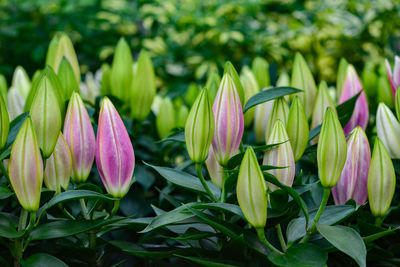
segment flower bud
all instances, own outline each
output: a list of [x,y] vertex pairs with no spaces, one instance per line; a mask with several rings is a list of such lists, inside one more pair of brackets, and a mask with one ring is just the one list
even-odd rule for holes
[[224,72],[224,77],[225,75],[225,74],[229,74],[233,82],[236,89],[238,95],[240,99],[241,106],[244,106],[245,102],[244,101],[244,89],[242,85],[238,74],[232,63],[228,61],[227,63],[226,61]]
[[62,193],[60,188],[67,189],[69,184],[71,174],[72,166],[72,160],[70,150],[64,136],[60,133],[54,150],[50,157],[46,161],[45,169],[44,174],[44,181],[47,188],[56,192],[56,194]]
[[377,95],[377,102],[380,103],[382,102],[390,108],[394,108],[394,104],[392,92],[389,82],[386,76],[381,76],[378,78]]
[[345,164],[337,184],[332,189],[333,197],[336,205],[344,205],[349,199],[354,199],[358,205],[365,203],[367,196],[367,187],[368,175],[371,159],[371,152],[367,137],[361,127],[357,126],[351,133],[347,141],[347,156]]
[[54,88],[53,87],[51,82],[47,76],[44,76],[39,83],[37,90],[30,109],[30,114],[33,126],[35,130],[38,142],[43,154],[44,158],[48,158],[52,153],[57,142],[61,127],[61,114]]
[[118,43],[116,47],[112,64],[110,76],[110,81],[111,91],[113,95],[117,97],[121,100],[125,100],[130,97],[130,93],[132,80],[133,76],[132,68],[133,62],[131,51],[128,44],[123,37],[121,38]]
[[268,140],[275,123],[277,120],[281,120],[285,127],[288,117],[289,111],[289,107],[287,103],[283,97],[282,97],[275,99],[273,103],[272,109],[269,116],[265,131],[265,140]]
[[221,84],[215,99],[213,106],[213,110],[215,121],[215,132],[212,143],[216,158],[220,165],[225,166],[230,158],[238,153],[239,146],[242,138],[244,126],[244,121],[241,103],[233,80],[229,74],[224,74]]
[[317,91],[317,96],[314,107],[312,117],[311,129],[315,128],[323,122],[323,118],[326,110],[329,106],[337,115],[335,105],[330,96],[329,93],[327,85],[325,81],[322,81],[319,86],[318,93]]
[[57,74],[60,81],[60,83],[62,87],[63,97],[65,100],[69,100],[72,93],[74,91],[79,93],[79,87],[77,82],[71,65],[68,60],[64,57],[63,57],[60,63]]
[[196,100],[197,97],[200,92],[199,88],[198,87],[195,83],[191,83],[188,88],[185,95],[185,102],[190,106],[188,107],[192,107],[192,106]]
[[377,110],[376,119],[377,136],[385,146],[391,158],[395,158],[396,159],[400,158],[400,124],[392,112],[384,103],[380,103]]
[[210,102],[213,103],[217,93],[219,86],[221,82],[221,79],[217,71],[215,70],[214,69],[209,75],[207,79],[206,86],[204,86],[208,89],[208,93],[210,98]]
[[190,158],[196,163],[200,163],[206,160],[207,156],[213,137],[215,124],[214,117],[211,105],[209,98],[207,89],[203,89],[198,96],[191,109],[186,122],[185,129],[185,137],[186,145]]
[[100,91],[101,95],[106,95],[111,94],[111,83],[110,79],[111,75],[111,69],[109,65],[105,63],[101,65],[101,73],[102,73],[101,77],[100,86]]
[[290,86],[290,79],[289,74],[285,71],[283,71],[279,76],[277,81],[276,84],[277,87],[281,87]]
[[296,163],[302,156],[307,146],[309,134],[309,130],[308,121],[302,104],[298,96],[295,96],[292,102],[289,112],[286,129],[293,152]]
[[184,105],[182,104],[177,111],[177,116],[176,127],[183,128],[184,128],[189,114],[189,112],[188,108]]
[[398,121],[399,119],[400,121],[400,90],[398,90],[396,91],[395,100],[395,109]]
[[[247,67],[244,67],[241,74],[240,79],[244,89],[245,101],[246,102],[254,95],[258,93],[259,89],[256,79],[254,75],[251,70]],[[255,108],[250,108],[244,115],[244,122],[245,126],[249,126],[253,121],[254,118]]]
[[297,93],[304,106],[307,118],[311,117],[317,90],[315,82],[311,72],[308,67],[306,62],[300,53],[296,53],[293,66],[291,81],[291,86],[300,89],[304,92]]
[[[254,122],[254,127],[255,137],[257,142],[265,142],[266,131],[267,123],[269,122],[269,118],[274,104],[274,101],[269,101],[258,105],[255,107]],[[263,90],[267,90],[269,89],[265,89]]]
[[10,122],[10,117],[8,112],[7,107],[2,95],[0,93],[0,150],[4,148],[6,142],[8,137]]
[[379,138],[376,138],[368,176],[368,198],[371,211],[374,217],[384,217],[389,209],[392,199],[394,195],[396,183],[396,177],[395,172],[392,161],[384,145]]
[[377,74],[375,70],[375,65],[372,61],[367,61],[365,65],[362,72],[361,78],[364,91],[366,94],[368,99],[370,100],[375,98],[377,89],[378,78]]
[[395,62],[393,70],[393,73],[391,67],[391,66],[388,60],[386,58],[385,63],[386,67],[386,71],[390,84],[392,91],[392,93],[393,97],[394,97],[398,87],[400,86],[400,58],[397,56],[395,56]]
[[266,185],[263,174],[257,160],[256,156],[252,147],[248,147],[246,151],[241,164],[238,176],[237,185],[237,197],[239,205],[248,222],[255,228],[265,228],[267,217],[267,200]]
[[41,190],[43,181],[43,164],[38,144],[31,120],[29,116],[24,122],[21,127],[12,146],[11,154],[8,166],[9,175],[11,184],[19,202],[24,209],[28,211],[37,211],[39,207]]
[[95,75],[92,74],[94,73],[88,72],[85,76],[85,80],[84,82],[80,84],[80,93],[83,99],[93,104],[95,104],[96,97],[100,95],[100,82],[102,74],[100,70],[96,71]]
[[25,100],[16,88],[10,88],[10,89],[7,94],[7,107],[9,112],[10,120],[14,120],[17,116],[23,113],[24,111]]
[[81,98],[77,92],[73,92],[68,106],[64,126],[63,133],[70,150],[72,159],[72,178],[75,183],[85,182],[89,175],[93,164],[95,153],[95,137],[90,118]]
[[57,72],[58,72],[61,62],[64,56],[69,62],[73,70],[77,84],[79,84],[81,80],[79,66],[76,54],[72,43],[69,37],[64,33],[57,33],[53,38],[49,46],[46,58],[46,64],[50,66]]
[[206,162],[206,166],[210,176],[212,182],[222,190],[224,179],[223,167],[219,164],[215,157],[215,154],[213,150],[212,146],[210,146],[207,159]]
[[175,113],[173,105],[170,98],[166,97],[162,99],[159,109],[159,113],[156,117],[156,125],[158,134],[161,139],[168,137],[168,136],[173,128],[174,129],[176,125],[175,118]]
[[96,149],[96,164],[103,183],[108,193],[117,198],[121,198],[128,192],[131,182],[134,169],[135,161],[134,153],[131,141],[123,122],[114,106],[108,98],[103,98],[98,123]]
[[19,66],[18,65],[14,72],[12,82],[11,88],[16,88],[23,98],[26,99],[28,95],[31,88],[31,83],[29,78],[26,72],[23,67]]
[[[369,115],[368,105],[367,100],[365,93],[362,91],[356,102],[353,113],[349,121],[343,129],[345,134],[348,135],[356,126],[360,126],[365,130],[368,123]],[[341,96],[339,100],[339,104],[346,101],[358,93],[362,90],[362,86],[355,70],[353,66],[349,64]]]
[[269,70],[269,64],[265,59],[260,57],[257,57],[253,60],[252,65],[252,72],[253,72],[257,82],[259,88],[264,88],[270,85],[270,78],[268,68]]
[[4,100],[6,104],[7,102],[7,92],[8,88],[6,78],[5,79],[4,75],[0,74],[0,93],[3,97],[3,101]]
[[[294,157],[291,145],[284,125],[281,120],[278,119],[275,123],[270,135],[267,141],[267,145],[274,144],[280,144],[266,150],[263,161],[263,165],[269,165],[279,167],[287,167],[280,169],[273,169],[266,171],[273,175],[282,183],[288,186],[292,186],[295,174],[295,166]],[[271,191],[275,191],[278,187],[268,182],[268,187]]]
[[337,89],[339,97],[341,95],[347,72],[348,67],[348,63],[346,59],[345,58],[341,58],[339,64],[337,76]]
[[323,187],[330,188],[336,185],[343,169],[346,159],[347,153],[346,140],[341,126],[337,116],[329,106],[325,113],[319,138],[317,150],[317,161],[320,181]]

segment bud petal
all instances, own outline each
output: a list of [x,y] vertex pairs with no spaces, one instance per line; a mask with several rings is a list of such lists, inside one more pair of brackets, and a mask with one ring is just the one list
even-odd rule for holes
[[315,103],[313,111],[311,129],[315,128],[323,122],[323,118],[327,107],[330,107],[337,115],[335,105],[330,96],[329,93],[327,85],[325,81],[322,81],[319,86]]
[[2,95],[0,93],[0,150],[3,149],[7,140],[9,132],[10,121],[10,117],[8,112],[7,107]]
[[346,59],[345,58],[341,58],[339,64],[338,72],[337,77],[337,89],[339,97],[342,93],[343,87],[343,85],[345,81],[348,65],[348,63]]
[[287,103],[283,97],[281,97],[276,99],[275,98],[272,108],[266,127],[265,134],[265,140],[268,140],[275,123],[277,120],[281,120],[285,127],[288,117],[289,111],[289,107]]
[[63,97],[65,100],[69,100],[72,93],[74,91],[79,93],[79,87],[76,81],[75,75],[71,65],[68,60],[64,57],[63,57],[61,61],[57,72],[63,91]]
[[102,102],[100,113],[97,133],[96,154],[96,164],[103,183],[108,193],[117,198],[122,198],[128,191],[130,186],[135,164],[135,160],[133,148],[128,134],[123,122],[114,106],[108,98],[104,98]]
[[142,120],[146,118],[150,112],[152,103],[156,92],[155,77],[152,62],[150,57],[146,51],[142,50],[140,53],[137,64],[137,69],[132,82],[132,89],[131,108],[133,117],[139,120]]
[[38,144],[31,120],[30,118],[27,118],[22,125],[12,146],[11,154],[8,166],[9,171],[10,181],[19,202],[24,209],[28,211],[37,211],[39,207],[40,196],[43,180],[43,164]]
[[65,120],[63,133],[71,152],[72,162],[72,178],[75,183],[85,182],[88,177],[89,176],[94,159],[95,153],[95,137],[90,118],[81,98],[77,92],[73,92],[69,103]]
[[173,105],[170,99],[171,98],[166,97],[161,101],[159,112],[156,118],[156,125],[159,137],[162,139],[166,138],[170,133],[172,129],[174,129],[176,124],[175,119],[175,113]]
[[395,191],[396,179],[395,173],[394,169],[393,164],[385,147],[378,137],[375,142],[371,163],[368,176],[368,196],[370,207],[372,214],[376,217],[383,217],[387,212],[389,208]]
[[380,103],[378,107],[376,118],[376,122],[377,134],[378,137],[382,142],[385,146],[391,158],[400,158],[400,123],[395,117],[391,110],[384,104]]
[[45,184],[48,189],[56,191],[57,194],[61,192],[61,186],[63,189],[67,189],[69,184],[71,174],[72,166],[72,160],[70,151],[67,143],[65,140],[64,136],[60,133],[54,150],[50,157],[46,161],[44,176],[44,180]]
[[[292,186],[295,174],[295,165],[293,153],[291,145],[284,125],[281,120],[278,119],[275,123],[270,136],[267,141],[267,145],[281,143],[269,149],[265,152],[264,157],[263,164],[268,165],[280,167],[287,167],[282,169],[275,169],[266,171],[273,175],[282,183],[288,186]],[[272,192],[279,188],[268,182],[268,187]]]
[[112,64],[110,78],[111,91],[113,95],[117,97],[122,100],[130,98],[130,91],[133,75],[132,69],[133,61],[131,51],[128,44],[123,37],[121,38],[118,43],[116,47]]
[[302,104],[298,96],[295,96],[289,111],[288,119],[286,128],[287,132],[293,152],[295,161],[298,161],[302,156],[307,146],[309,134],[309,130],[308,121]]
[[332,109],[328,107],[325,114],[322,126],[317,149],[317,159],[319,176],[322,186],[330,188],[336,185],[343,169],[346,159],[347,152],[346,141],[343,131],[337,116]]
[[[244,89],[245,101],[246,102],[254,95],[258,93],[259,89],[256,79],[254,75],[251,70],[247,67],[244,67],[241,74],[240,79]],[[251,109],[247,111],[244,115],[244,122],[245,126],[249,126],[253,121],[254,117],[255,108],[251,108]]]
[[263,174],[259,165],[253,149],[248,147],[242,161],[239,172],[237,183],[237,198],[244,215],[249,223],[256,228],[261,228],[265,227],[267,218],[267,202],[266,185]]
[[392,94],[394,98],[397,89],[400,85],[400,58],[397,56],[395,56],[395,63],[393,71],[393,73],[389,62],[386,58],[385,62],[386,70],[387,74],[390,84],[392,90]]
[[7,95],[8,102],[7,105],[11,121],[12,120],[13,120],[19,115],[23,113],[24,111],[25,100],[16,88],[10,88]]
[[229,74],[225,74],[223,78],[213,105],[213,109],[215,121],[215,132],[212,143],[216,158],[220,165],[225,166],[230,158],[238,153],[239,146],[242,138],[244,125],[244,121],[241,103],[233,80]]
[[264,88],[270,85],[270,78],[268,68],[269,70],[269,64],[265,59],[260,57],[257,57],[253,60],[252,65],[252,72],[253,72],[259,87],[260,88]]
[[267,123],[269,122],[269,118],[274,104],[274,101],[269,101],[258,105],[255,107],[254,122],[254,127],[255,137],[257,142],[265,142],[266,131]]
[[300,53],[296,53],[293,66],[291,81],[291,86],[300,89],[304,91],[298,94],[298,95],[304,106],[307,118],[311,117],[317,90],[315,82],[311,72],[308,67],[306,62]]
[[223,178],[224,180],[223,168],[218,162],[215,157],[215,155],[212,146],[210,146],[207,159],[206,162],[206,166],[210,176],[212,182],[221,189],[223,186]]
[[208,94],[207,89],[203,89],[198,96],[190,111],[189,115],[186,122],[185,129],[185,139],[188,152],[190,157],[194,162],[199,163],[203,162],[207,158],[207,154],[209,150],[214,133],[215,122],[211,105]]
[[244,101],[244,89],[242,85],[238,74],[232,63],[228,61],[227,63],[226,61],[224,72],[224,77],[225,75],[225,74],[229,74],[231,78],[232,79],[238,95],[240,99],[240,102],[242,106],[245,104]]
[[31,88],[31,83],[29,78],[26,72],[23,67],[19,66],[18,65],[14,72],[12,83],[12,88],[16,88],[23,98],[26,99],[28,95]]
[[[345,134],[348,135],[356,126],[360,126],[365,130],[368,123],[369,115],[368,105],[366,96],[364,91],[358,98],[355,105],[353,113],[349,121],[343,129]],[[343,86],[343,90],[340,98],[338,103],[343,103],[361,91],[362,87],[361,83],[353,66],[349,64],[347,71],[346,79]]]
[[396,90],[395,101],[395,108],[398,121],[400,118],[400,90],[398,90],[397,92]]
[[332,188],[333,197],[336,205],[344,205],[349,199],[354,199],[358,205],[365,203],[367,196],[367,187],[368,175],[371,159],[371,152],[367,137],[361,127],[357,126],[351,133],[347,141],[347,156],[345,164],[338,182],[335,187]]

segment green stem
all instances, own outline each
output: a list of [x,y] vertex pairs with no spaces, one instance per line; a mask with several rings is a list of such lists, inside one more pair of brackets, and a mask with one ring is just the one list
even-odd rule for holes
[[90,232],[89,235],[89,248],[94,249],[96,248],[96,239],[97,237],[95,232]]
[[114,216],[117,212],[119,208],[120,204],[120,200],[116,200],[115,202],[114,200],[114,204],[113,207],[111,211],[110,218]]
[[274,252],[279,254],[282,255],[283,253],[277,249],[266,239],[264,231],[264,228],[256,228],[257,234],[260,241],[271,250]]
[[[14,249],[15,255],[14,254],[15,259],[14,260],[14,266],[17,267],[21,266],[21,262],[23,250],[23,238],[19,238],[15,240],[15,245]],[[25,209],[22,208],[21,211],[19,219],[18,228],[18,232],[21,232],[25,230],[28,213]]]
[[283,235],[281,227],[281,225],[279,224],[275,226],[275,227],[277,231],[278,237],[281,247],[284,252],[286,252],[287,248]]
[[302,243],[303,243],[309,240],[312,234],[313,235],[315,233],[316,229],[316,225],[318,222],[325,208],[329,198],[330,194],[330,188],[324,188],[323,197],[323,198],[320,205],[315,217],[312,225],[308,231],[307,235],[303,237],[303,239],[299,242]]
[[58,206],[65,216],[70,219],[75,220],[77,219],[71,214],[63,207],[62,203],[59,203]]
[[196,163],[195,166],[196,171],[201,182],[205,190],[210,197],[213,202],[216,202],[216,200],[214,196],[208,186],[203,175],[202,174],[202,164],[200,163]]
[[380,217],[376,217],[375,220],[375,225],[379,227],[382,225],[384,218]]
[[86,206],[85,201],[84,199],[80,199],[80,201],[82,212],[83,215],[86,220],[89,220],[90,218],[87,213],[87,209]]
[[225,183],[229,175],[228,174],[225,167],[222,168],[223,173],[223,177],[222,188],[220,200],[221,203],[225,203],[227,198],[227,193],[225,187]]

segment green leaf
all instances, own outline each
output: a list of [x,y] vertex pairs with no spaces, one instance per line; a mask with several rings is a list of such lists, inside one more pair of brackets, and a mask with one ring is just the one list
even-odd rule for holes
[[25,232],[26,231],[17,232],[16,228],[14,224],[11,219],[7,216],[3,214],[0,214],[0,237],[2,237],[12,239],[18,238],[23,236]]
[[268,259],[274,264],[278,266],[285,266],[292,267],[299,266],[304,267],[308,266],[313,267],[322,266],[326,266],[326,262],[328,258],[327,253],[321,251],[316,245],[309,243],[303,243],[291,247],[287,250],[285,254],[281,255],[276,253],[272,253],[268,255]]
[[173,142],[185,143],[185,138],[184,131],[178,131],[174,133],[163,139],[156,142],[156,143]]
[[204,209],[219,210],[219,211],[232,213],[239,216],[244,219],[245,219],[244,215],[242,212],[241,208],[237,205],[232,204],[228,203],[199,203],[195,202],[191,207],[197,209]]
[[2,152],[0,156],[0,160],[5,160],[3,159],[9,158],[9,157],[11,153],[11,147],[8,148],[4,151]]
[[213,259],[197,257],[191,257],[187,256],[175,255],[181,258],[189,260],[200,265],[212,267],[231,267],[238,266],[238,263],[231,262],[227,261],[223,261],[219,260],[213,258]]
[[363,237],[364,243],[367,244],[372,242],[382,237],[393,234],[398,230],[400,229],[400,226],[397,227],[392,229],[390,229],[373,234],[365,237]]
[[[178,186],[192,191],[196,193],[200,193],[206,195],[207,193],[200,181],[200,179],[190,174],[174,169],[165,167],[161,167],[155,166],[145,163],[145,164],[149,166],[155,170],[163,177],[170,182]],[[220,189],[212,183],[208,181],[206,181],[213,195],[218,199],[220,195]]]
[[340,122],[343,127],[347,124],[351,117],[353,113],[356,102],[362,91],[361,91],[343,103],[337,106],[336,108],[338,116]]
[[277,87],[265,90],[262,91],[253,96],[247,101],[245,106],[243,110],[243,112],[245,112],[251,108],[257,105],[277,98],[296,93],[302,92],[302,90],[293,88],[291,87],[283,86],[285,87]]
[[366,257],[367,251],[363,240],[359,234],[352,228],[344,226],[339,225],[335,226],[330,226],[321,224],[317,224],[317,229],[321,235],[339,250],[353,258],[357,262],[359,266],[366,267]]
[[69,266],[59,259],[51,255],[43,253],[37,253],[22,261],[21,263],[22,267],[46,267],[50,266],[55,267],[67,267]]
[[10,128],[7,140],[5,146],[5,147],[9,147],[14,141],[23,123],[30,113],[26,112],[22,114],[21,114],[14,119],[10,124]]
[[[356,211],[356,207],[349,205],[331,205],[326,207],[320,218],[319,223],[326,225],[332,225],[341,221],[346,218],[352,214]],[[287,234],[286,232],[288,243],[292,243],[301,238],[306,234],[305,221],[304,215],[301,217],[297,218],[290,221],[287,227]],[[310,220],[313,221],[317,212],[316,210],[310,213]]]
[[13,195],[14,193],[11,191],[10,190],[8,187],[4,186],[0,186],[0,200],[6,199],[7,198]]

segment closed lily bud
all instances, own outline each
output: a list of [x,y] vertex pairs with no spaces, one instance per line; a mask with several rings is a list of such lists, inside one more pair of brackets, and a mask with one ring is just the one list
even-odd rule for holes
[[277,82],[276,81],[276,86],[279,87],[290,86],[290,79],[289,74],[285,71],[283,71],[279,76]]
[[23,98],[26,99],[28,95],[31,88],[31,83],[29,78],[26,72],[23,67],[19,66],[18,65],[14,72],[11,86],[12,88],[16,88]]
[[56,194],[61,193],[61,188],[66,190],[68,187],[70,179],[72,168],[72,160],[70,150],[64,136],[60,133],[54,150],[50,157],[46,161],[44,173],[44,182],[47,188],[56,192]]
[[10,117],[8,112],[7,107],[2,95],[0,95],[0,151],[4,147],[8,136],[10,123]]
[[37,90],[30,109],[30,114],[33,126],[35,130],[38,142],[43,154],[44,158],[48,158],[52,153],[57,142],[59,134],[61,130],[61,114],[54,88],[53,87],[51,82],[47,76],[44,76],[39,83]]
[[342,94],[339,100],[339,104],[346,101],[361,91],[362,91],[356,102],[353,113],[348,123],[347,123],[343,129],[346,136],[357,126],[359,126],[365,130],[367,126],[369,117],[369,113],[367,99],[365,94],[362,90],[362,86],[357,74],[353,66],[349,65],[347,70],[347,74],[343,86]]
[[265,228],[267,217],[267,196],[266,189],[267,189],[263,174],[259,165],[254,151],[252,147],[247,148],[247,149],[240,166],[237,183],[237,197],[239,205],[248,222],[255,228]]
[[[295,174],[295,164],[294,157],[291,145],[284,125],[281,120],[278,119],[275,123],[270,135],[267,141],[267,145],[274,144],[280,144],[268,149],[265,153],[263,161],[263,165],[269,165],[279,167],[286,167],[279,169],[273,169],[266,171],[273,175],[282,183],[288,186],[292,186]],[[275,191],[278,187],[268,182],[268,187],[271,191]]]
[[212,146],[210,146],[207,159],[206,162],[206,166],[210,177],[212,182],[221,189],[223,187],[224,177],[223,168],[218,162],[215,157],[215,155]]
[[368,99],[374,99],[376,96],[378,78],[377,74],[375,71],[375,66],[373,62],[367,61],[365,65],[362,72],[361,78],[364,91],[366,94]]
[[347,152],[346,139],[337,116],[332,109],[328,107],[325,114],[319,138],[317,150],[317,161],[320,181],[323,187],[328,188],[334,187],[337,183],[343,169],[346,160]]
[[77,82],[71,65],[68,60],[64,57],[63,58],[60,63],[60,65],[57,72],[63,91],[63,96],[65,100],[69,100],[72,93],[74,91],[79,93],[79,87]]
[[159,113],[156,117],[156,125],[158,134],[161,139],[167,138],[172,129],[176,128],[175,113],[173,103],[169,97],[166,97],[162,99],[159,109]]
[[81,80],[79,66],[76,54],[72,43],[69,37],[64,33],[57,33],[53,38],[49,46],[46,58],[46,64],[50,66],[57,72],[58,72],[61,62],[64,56],[69,62],[73,70],[77,84],[79,84]]
[[286,129],[293,152],[295,161],[298,161],[302,156],[307,146],[309,134],[309,130],[308,121],[301,101],[298,96],[295,96],[292,102],[289,112]]
[[112,94],[122,100],[125,100],[130,97],[131,86],[133,75],[132,69],[133,61],[130,48],[128,44],[123,37],[121,38],[118,43],[116,47],[112,64],[110,76],[110,82],[111,90]]
[[187,150],[189,155],[193,162],[200,163],[206,160],[207,156],[214,134],[215,123],[214,118],[213,112],[209,98],[207,89],[203,89],[198,96],[191,109],[186,122],[185,129],[185,138]]
[[265,140],[268,140],[275,123],[277,120],[281,120],[285,127],[287,122],[289,111],[289,107],[284,97],[281,97],[274,100],[270,115],[268,119],[268,120],[265,131]]
[[233,81],[238,95],[239,96],[241,105],[244,106],[245,102],[244,101],[244,91],[243,84],[242,86],[238,73],[230,61],[226,62],[224,72],[224,77],[225,75],[225,74],[229,74]]
[[70,150],[72,159],[72,172],[71,176],[73,181],[77,183],[85,182],[89,175],[93,164],[95,153],[95,137],[92,125],[88,113],[82,100],[78,93],[73,92],[68,106],[64,126],[63,133]]
[[31,120],[29,116],[24,122],[21,127],[12,146],[11,154],[8,166],[9,175],[11,184],[19,202],[24,209],[28,211],[37,211],[39,207],[41,190],[43,181],[43,163],[38,144]]
[[391,158],[400,159],[400,124],[392,112],[384,103],[380,103],[377,110],[376,119],[377,136],[385,146]]
[[3,97],[3,99],[7,104],[7,92],[8,88],[6,78],[5,79],[4,75],[0,74],[0,93]]
[[7,94],[7,106],[9,113],[10,119],[13,120],[19,115],[23,113],[24,112],[25,100],[23,97],[16,88],[10,88]]
[[395,108],[398,121],[400,118],[400,90],[398,90],[397,92],[396,90],[395,101]]
[[142,50],[140,53],[137,64],[137,69],[134,76],[132,83],[131,90],[131,110],[134,118],[139,120],[143,120],[149,115],[154,97],[156,93],[155,77],[152,62],[150,57],[146,51]]
[[224,74],[222,81],[213,105],[213,110],[215,121],[215,132],[212,143],[216,158],[220,165],[225,166],[230,158],[238,153],[239,146],[242,138],[244,126],[244,121],[242,108],[238,93],[237,92],[235,84],[233,80],[229,74]]
[[195,83],[191,83],[188,88],[187,90],[184,98],[186,103],[190,106],[188,107],[192,107],[192,106],[196,100],[197,97],[200,92],[199,88],[198,87]]
[[111,75],[111,69],[109,65],[105,63],[101,65],[101,70],[102,76],[101,74],[100,89],[100,93],[103,95],[111,94],[111,83],[110,79]]
[[[254,127],[255,137],[257,142],[265,142],[266,131],[267,123],[269,122],[269,118],[274,104],[274,101],[269,101],[258,105],[255,107],[254,122]],[[265,89],[263,90],[267,90],[269,89]]]
[[348,64],[347,60],[345,58],[341,58],[338,69],[337,78],[337,89],[339,97],[341,95],[347,72]]
[[303,57],[300,53],[296,53],[294,61],[291,79],[291,86],[303,90],[298,95],[304,106],[307,118],[310,118],[312,114],[315,99],[317,91],[316,85],[314,79],[310,70],[306,62]]
[[390,108],[394,108],[394,104],[392,92],[390,84],[386,76],[381,75],[378,79],[377,92],[377,102],[380,103],[382,102]]
[[189,114],[189,111],[187,107],[186,106],[182,104],[177,111],[177,118],[176,127],[183,128],[184,128]]
[[85,75],[85,81],[80,84],[80,93],[83,99],[93,104],[95,104],[96,97],[100,95],[100,85],[101,77],[102,73],[99,69],[98,72],[97,70],[94,76],[93,73],[89,72]]
[[96,164],[103,183],[108,193],[117,198],[122,198],[128,191],[130,187],[135,164],[135,157],[131,141],[123,122],[114,106],[108,98],[103,98],[101,108],[99,115],[99,120],[97,132],[96,153]]
[[268,68],[269,70],[269,63],[264,59],[260,57],[257,57],[253,60],[252,65],[252,71],[260,88],[264,88],[270,85],[270,78]]
[[369,170],[368,179],[368,198],[371,211],[374,217],[384,217],[386,214],[389,208],[394,195],[396,183],[396,177],[395,172],[392,161],[383,143],[377,138],[374,146],[373,153]]
[[371,159],[371,152],[367,136],[361,127],[357,126],[351,133],[347,141],[347,156],[345,164],[338,182],[332,189],[333,197],[336,205],[344,205],[349,199],[354,199],[358,205],[365,203],[367,196],[367,187],[368,175]]
[[330,96],[329,93],[327,85],[325,81],[322,81],[319,86],[318,92],[313,111],[312,119],[311,128],[312,129],[316,127],[322,123],[325,113],[326,109],[329,107],[337,114],[336,110],[335,105]]
[[217,93],[219,86],[221,82],[221,79],[217,71],[215,70],[209,74],[209,75],[207,79],[206,86],[204,86],[208,89],[208,93],[210,98],[211,103],[213,103]]
[[[246,102],[254,95],[258,93],[259,89],[256,78],[252,72],[248,67],[244,67],[241,74],[240,79],[244,89],[245,101]],[[245,114],[244,115],[244,122],[245,126],[249,126],[253,121],[254,118],[255,108],[250,108],[252,109],[247,110]]]
[[386,58],[385,62],[387,75],[389,80],[392,91],[392,93],[393,97],[394,97],[398,87],[400,86],[400,57],[396,56],[395,57],[395,61],[393,71],[389,62]]

